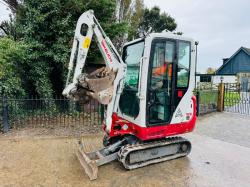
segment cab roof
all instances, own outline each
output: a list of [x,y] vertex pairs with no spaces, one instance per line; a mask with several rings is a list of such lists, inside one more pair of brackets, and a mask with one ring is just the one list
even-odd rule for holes
[[170,39],[181,40],[193,42],[195,41],[193,39],[182,35],[178,35],[168,32],[162,31],[164,32],[158,33],[151,33],[145,37],[143,38],[139,38],[126,43],[125,44],[124,46],[139,42],[140,41],[150,38],[163,38]]

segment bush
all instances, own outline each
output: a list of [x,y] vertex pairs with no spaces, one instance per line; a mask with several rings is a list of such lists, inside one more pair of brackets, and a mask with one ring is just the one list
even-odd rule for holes
[[21,74],[22,68],[22,64],[25,58],[26,48],[27,46],[22,42],[16,42],[10,38],[4,37],[0,39],[0,83],[1,81],[0,87],[0,91],[1,95],[5,95],[8,97],[17,97],[24,96],[25,92],[22,85]]

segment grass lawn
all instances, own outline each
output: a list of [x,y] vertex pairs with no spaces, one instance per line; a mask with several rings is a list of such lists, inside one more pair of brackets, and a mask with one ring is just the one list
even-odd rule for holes
[[[212,104],[213,103],[217,105],[218,95],[218,91],[200,91],[200,104],[204,105],[208,104]],[[236,92],[226,92],[224,98],[224,105],[227,106],[232,106],[238,104],[240,101],[240,93]]]
[[210,104],[214,103],[217,104],[218,94],[218,92],[216,91],[200,91],[200,104],[207,105],[205,104]]

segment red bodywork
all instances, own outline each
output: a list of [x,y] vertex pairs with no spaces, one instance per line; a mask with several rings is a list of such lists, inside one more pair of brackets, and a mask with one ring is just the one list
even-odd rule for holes
[[[193,105],[193,110],[194,108],[193,114],[189,121],[181,123],[175,124],[170,124],[158,126],[146,127],[141,127],[120,117],[115,113],[113,114],[112,119],[112,123],[111,130],[109,134],[109,137],[122,136],[127,134],[131,134],[144,141],[147,140],[163,138],[168,136],[172,136],[185,133],[190,132],[194,129],[196,121],[196,97],[194,96],[192,97]],[[123,130],[122,126],[126,124],[128,126],[127,130]],[[105,130],[105,125],[103,126],[104,130]]]

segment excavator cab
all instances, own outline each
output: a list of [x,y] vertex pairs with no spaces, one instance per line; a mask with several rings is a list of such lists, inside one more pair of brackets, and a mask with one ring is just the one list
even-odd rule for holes
[[[183,123],[191,117],[190,112],[193,115],[192,93],[194,88],[194,43],[192,39],[190,39],[163,32],[164,33],[154,33],[143,39],[138,40],[129,43],[124,46],[123,51],[122,58],[127,66],[123,91],[120,97],[118,116],[119,116],[143,127],[159,126],[171,124],[171,120],[175,121],[175,118],[183,118],[181,119],[176,119]],[[183,104],[179,106],[179,104],[184,96],[186,97],[182,100],[187,100],[190,102],[182,101]]]

